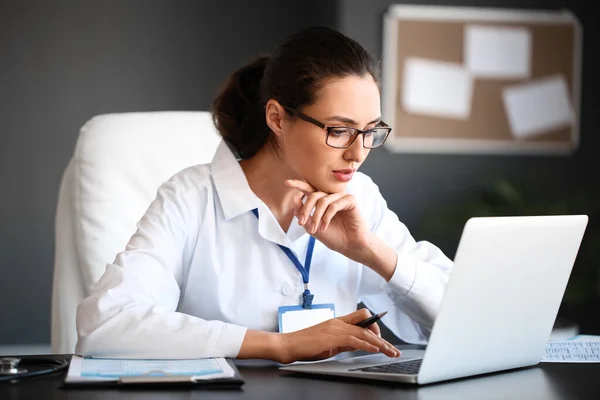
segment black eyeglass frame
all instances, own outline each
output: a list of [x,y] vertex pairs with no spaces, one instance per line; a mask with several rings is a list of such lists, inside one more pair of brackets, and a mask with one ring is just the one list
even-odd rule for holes
[[[333,126],[327,125],[297,110],[287,106],[283,106],[285,110],[297,116],[301,119],[318,127],[325,130],[327,134],[325,141],[327,145],[333,148],[342,149],[349,148],[360,134],[364,135],[376,129],[386,129],[387,133],[382,141],[379,145],[372,147],[366,146],[364,139],[363,142],[363,147],[369,149],[377,148],[382,146],[388,138],[392,128],[383,121],[379,121],[377,126],[374,128],[363,130],[348,126]],[[344,128],[356,131],[353,138],[347,146],[334,146],[328,143],[330,133],[330,129],[341,129]]]

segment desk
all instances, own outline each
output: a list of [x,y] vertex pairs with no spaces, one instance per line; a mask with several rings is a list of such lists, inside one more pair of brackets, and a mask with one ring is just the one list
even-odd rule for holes
[[282,371],[272,366],[238,366],[246,382],[240,390],[230,390],[216,391],[182,389],[178,390],[157,389],[153,390],[132,390],[60,389],[64,377],[63,373],[30,378],[14,384],[0,383],[0,400],[31,399],[110,399],[255,399],[266,400],[283,398],[287,400],[340,399],[348,400],[357,399],[414,399],[423,400],[454,399],[458,400],[483,399],[525,399],[529,400],[566,399],[598,399],[600,395],[600,364],[540,364],[539,366],[502,373],[498,373],[418,387],[404,384],[384,384],[367,381],[355,381],[338,378],[310,377]]

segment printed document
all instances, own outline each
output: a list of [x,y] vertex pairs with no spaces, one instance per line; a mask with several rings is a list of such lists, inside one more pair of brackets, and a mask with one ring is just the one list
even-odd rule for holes
[[560,341],[549,341],[546,348],[546,353],[541,362],[584,363],[595,363],[600,362],[600,340],[596,341],[582,340],[583,341],[571,340],[564,340]]
[[103,358],[85,358],[73,355],[65,382],[115,381],[122,378],[141,377],[151,378],[178,377],[183,377],[195,380],[205,380],[223,378],[230,378],[234,376],[234,371],[224,358],[188,359],[125,359]]

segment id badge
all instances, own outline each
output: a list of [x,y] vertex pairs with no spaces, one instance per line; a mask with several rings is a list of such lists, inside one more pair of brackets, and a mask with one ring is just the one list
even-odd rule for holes
[[313,304],[310,309],[305,309],[301,306],[283,306],[279,307],[278,311],[279,333],[287,333],[292,332],[310,327],[330,319],[335,318],[335,308],[334,304]]

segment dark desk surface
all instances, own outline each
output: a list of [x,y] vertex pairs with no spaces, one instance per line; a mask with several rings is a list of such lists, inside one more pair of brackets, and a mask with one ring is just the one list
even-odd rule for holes
[[309,400],[325,398],[329,400],[376,399],[416,399],[423,400],[446,399],[525,399],[529,400],[570,399],[600,399],[600,364],[544,364],[534,367],[418,387],[404,384],[391,384],[352,380],[341,378],[312,377],[281,371],[271,366],[238,366],[246,382],[240,390],[222,390],[156,389],[152,390],[84,389],[67,389],[61,388],[65,373],[29,378],[17,383],[0,383],[0,400],[28,399],[128,399],[262,399]]

